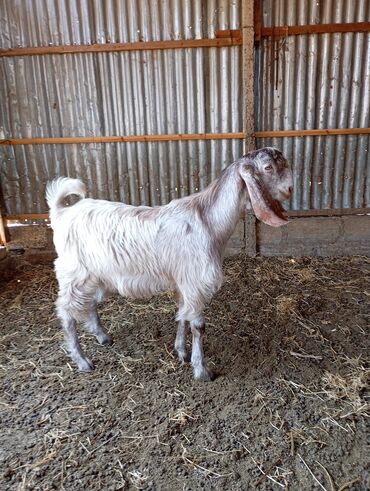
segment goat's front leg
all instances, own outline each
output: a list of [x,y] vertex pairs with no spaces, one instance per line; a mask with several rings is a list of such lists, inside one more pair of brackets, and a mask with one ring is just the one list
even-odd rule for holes
[[111,337],[102,326],[100,319],[97,312],[96,305],[93,305],[87,314],[87,319],[84,325],[87,330],[95,336],[99,344],[106,345],[110,345],[114,343]]
[[182,362],[189,362],[190,358],[187,352],[186,347],[186,331],[188,327],[188,322],[184,320],[180,320],[178,323],[177,336],[176,334],[175,345],[175,350],[177,351],[179,359]]
[[215,376],[211,370],[206,366],[204,361],[203,344],[202,338],[203,338],[205,331],[205,325],[203,317],[199,317],[199,318],[190,322],[190,326],[192,334],[192,347],[191,362],[193,370],[193,374],[195,379],[205,381],[211,381],[215,379]]

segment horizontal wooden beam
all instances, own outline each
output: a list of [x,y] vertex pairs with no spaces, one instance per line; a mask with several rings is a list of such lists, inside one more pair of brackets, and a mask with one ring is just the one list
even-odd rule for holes
[[336,129],[319,129],[297,130],[268,131],[259,131],[255,132],[255,138],[265,138],[294,137],[317,136],[340,135],[347,135],[370,134],[370,128],[338,128]]
[[239,42],[242,43],[242,30],[240,29],[228,29],[226,30],[219,30],[215,32],[215,37],[218,38],[234,38],[239,45]]
[[[158,41],[147,41],[120,43],[112,43],[81,45],[44,46],[32,47],[0,48],[0,57],[30,56],[35,55],[84,53],[115,52],[153,50],[215,47],[222,48],[220,47],[242,46],[242,32],[240,29],[230,30],[218,31],[215,38],[189,39]],[[370,31],[370,22],[362,22],[358,23],[328,24],[293,26],[261,27],[257,25],[257,41],[262,37],[283,37],[292,35],[313,34],[338,33],[355,32],[366,32]]]
[[92,53],[111,52],[134,51],[172,49],[199,48],[240,46],[242,42],[240,30],[228,30],[226,31],[218,31],[216,38],[178,40],[156,41],[150,41],[119,43],[92,44],[88,45],[72,45],[50,46],[10,48],[4,48],[0,49],[0,57],[28,56],[35,55],[63,54],[80,53]]
[[[65,144],[113,143],[140,142],[184,141],[209,140],[238,139],[244,139],[246,135],[242,132],[237,132],[233,133],[216,133],[182,134],[137,135],[123,136],[98,136],[76,137],[27,138],[11,139],[4,139],[0,140],[0,145],[28,145]],[[299,130],[265,131],[256,131],[253,136],[257,138],[271,138],[294,137],[317,136],[344,135],[349,135],[370,134],[370,128],[340,128],[336,129],[321,129]]]
[[150,142],[173,141],[211,140],[232,139],[243,139],[245,134],[241,132],[239,133],[212,133],[190,134],[175,134],[143,135],[121,136],[99,136],[77,137],[36,138],[27,138],[0,140],[0,145],[4,145],[55,144],[68,144],[91,143],[110,143],[133,142]]
[[[292,26],[284,26],[262,27],[262,20],[259,0],[255,0],[254,13],[254,20],[255,40],[256,42],[260,41],[262,37],[282,37],[309,34],[322,34],[343,33],[370,32],[370,22],[343,23],[323,24],[315,24]],[[216,32],[216,37],[221,37],[225,36],[239,40],[242,39],[242,34],[241,30],[228,30]]]
[[298,217],[296,218],[303,217],[318,217],[322,216],[325,217],[351,215],[365,215],[370,214],[370,207],[365,207],[363,208],[350,208],[330,209],[308,210],[294,210],[288,211],[284,213],[287,217],[293,218]]
[[47,213],[34,213],[29,214],[25,213],[27,214],[10,214],[6,215],[3,217],[6,221],[23,220],[48,220],[49,218],[49,214]]
[[[315,217],[319,216],[328,217],[334,216],[365,215],[370,214],[370,207],[365,207],[361,208],[349,208],[331,209],[309,210],[294,210],[288,211],[284,213],[288,218],[311,217]],[[29,220],[49,220],[49,213],[34,213],[32,214],[12,214],[6,215],[2,218],[6,221]]]
[[262,27],[260,31],[262,37],[282,37],[295,35],[312,34],[346,33],[351,32],[366,32],[370,31],[370,22],[358,22],[356,23],[345,23],[323,24],[304,25],[296,26],[284,26]]

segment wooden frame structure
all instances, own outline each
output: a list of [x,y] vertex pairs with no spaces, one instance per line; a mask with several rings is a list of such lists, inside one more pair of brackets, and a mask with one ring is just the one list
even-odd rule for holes
[[[349,208],[331,209],[309,210],[295,210],[284,212],[284,215],[289,218],[312,217],[324,217],[345,216],[362,215],[366,215],[370,214],[370,208]],[[35,213],[33,214],[12,214],[6,215],[6,220],[9,221],[25,220],[26,221],[40,220],[47,221],[49,220],[49,213]]]
[[[243,52],[254,31],[254,42],[259,42],[264,36],[273,38],[309,34],[325,34],[355,32],[370,32],[370,22],[272,27],[263,27],[259,0],[254,0],[254,10],[246,9],[243,13],[243,29],[218,31],[215,38],[184,40],[152,41],[82,45],[49,46],[0,49],[0,57],[32,56],[39,55],[61,55],[75,53],[89,53],[192,48],[243,46]],[[370,128],[351,128],[267,131],[253,132],[251,125],[252,118],[239,133],[168,134],[158,135],[97,136],[4,139],[0,140],[0,145],[27,145],[104,143],[137,142],[184,141],[201,140],[246,139],[246,149],[250,148],[255,138],[276,138],[339,135],[347,135],[370,134]],[[287,212],[287,216],[293,217],[308,216],[336,216],[362,214],[370,214],[370,208],[350,209],[306,210]],[[48,214],[27,214],[5,215],[0,213],[0,242],[6,243],[6,225],[8,221],[17,220],[44,220],[48,219]],[[245,97],[244,104],[252,112],[253,104],[253,97]],[[253,60],[247,60],[248,67],[253,66]],[[245,76],[242,83],[247,84]]]
[[[178,141],[211,140],[236,139],[244,139],[247,135],[243,132],[237,132],[235,133],[212,133],[190,134],[166,134],[115,136],[98,136],[76,137],[27,138],[13,139],[4,139],[0,140],[0,145],[34,145],[57,144],[78,144],[101,143],[147,142]],[[292,137],[319,136],[342,135],[347,135],[370,134],[370,128],[333,128],[331,129],[290,130],[274,131],[256,131],[250,135],[256,138],[266,138],[271,137],[275,138]]]

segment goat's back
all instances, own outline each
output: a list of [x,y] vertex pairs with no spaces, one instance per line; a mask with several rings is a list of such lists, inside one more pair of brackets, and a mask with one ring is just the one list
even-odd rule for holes
[[[120,293],[135,296],[145,296],[134,292],[139,290],[143,292],[146,283],[148,295],[174,286],[186,278],[202,274],[202,270],[209,269],[209,238],[206,230],[199,219],[193,215],[179,202],[160,207],[137,207],[103,200],[83,199],[74,205],[63,209],[53,221],[54,242],[58,255],[55,269],[74,272],[80,268],[104,282],[111,289],[117,289]],[[131,292],[125,290],[127,284],[131,285]]]

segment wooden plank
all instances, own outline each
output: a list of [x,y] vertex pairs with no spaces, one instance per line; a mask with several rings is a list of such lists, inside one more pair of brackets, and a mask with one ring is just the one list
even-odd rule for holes
[[261,40],[262,36],[262,27],[261,6],[261,0],[254,0],[254,26],[255,36],[254,38],[255,42],[259,42]]
[[[28,56],[35,55],[61,54],[84,53],[113,52],[147,50],[178,49],[190,48],[213,47],[225,47],[242,45],[242,32],[239,28],[235,30],[230,30],[218,31],[215,38],[211,38],[183,40],[148,41],[125,43],[107,43],[103,44],[48,46],[13,48],[4,48],[0,49],[0,57]],[[259,2],[256,0],[256,16],[255,20],[256,42],[262,37],[277,37],[306,34],[342,33],[351,32],[366,32],[370,31],[370,22],[353,23],[289,26],[261,27],[261,17],[259,7]]]
[[1,213],[1,209],[0,212],[0,245],[2,246],[6,245],[7,241],[8,241],[7,224],[7,218],[3,215]]
[[359,22],[357,23],[315,24],[314,25],[286,26],[262,27],[261,32],[262,37],[282,37],[294,35],[313,34],[343,33],[354,32],[366,32],[370,31],[370,22]]
[[245,215],[245,252],[247,256],[251,257],[255,257],[257,253],[257,243],[256,224],[257,220],[254,214],[248,211]]
[[298,130],[269,131],[259,131],[255,132],[256,138],[264,138],[295,137],[314,136],[337,135],[345,135],[366,134],[370,134],[370,128],[339,128],[337,129],[320,129]]
[[[243,148],[243,152],[247,152],[255,149],[255,143],[254,130],[255,126],[254,107],[254,87],[253,80],[254,66],[255,21],[255,15],[256,1],[248,0],[242,0],[242,23],[243,37],[242,59],[243,65],[242,69],[243,83],[243,131],[245,135]],[[247,256],[254,257],[256,254],[257,243],[256,236],[256,219],[252,212],[242,213],[244,220],[244,249]]]
[[[296,210],[288,211],[284,213],[288,218],[310,217],[327,216],[325,217],[338,216],[363,215],[370,215],[370,210],[369,206],[364,208],[352,208],[332,209],[310,210]],[[21,220],[49,220],[49,213],[34,213],[32,214],[9,214],[4,216],[3,218],[6,222],[8,221]]]
[[7,221],[6,217],[2,216],[0,211],[0,245],[5,245],[7,242],[8,235],[7,232]]
[[332,209],[310,210],[294,210],[283,213],[288,217],[294,218],[295,217],[299,218],[300,217],[315,217],[324,216],[324,217],[352,215],[366,215],[370,214],[370,210],[369,206],[364,208],[348,208]]
[[[366,32],[370,31],[370,22],[348,23],[320,24],[316,24],[296,26],[286,26],[262,27],[261,7],[260,0],[254,0],[254,20],[255,42],[259,42],[262,37],[283,37],[295,35],[312,34],[326,34],[337,33],[360,32]],[[237,30],[232,30],[232,35],[238,40],[240,36]],[[226,35],[227,31],[221,31]]]
[[25,213],[27,214],[9,214],[4,216],[5,221],[24,220],[44,220],[49,219],[49,214],[47,213],[37,213],[29,214]]
[[227,35],[223,35],[222,31],[218,31],[219,37],[213,38],[197,39],[179,40],[134,42],[124,43],[109,43],[101,44],[79,45],[43,46],[35,47],[5,48],[0,49],[0,57],[28,56],[35,55],[63,54],[82,53],[116,52],[131,51],[195,48],[225,47],[242,45],[241,30],[228,30]]
[[[215,38],[211,38],[180,40],[154,41],[148,41],[125,43],[113,43],[82,45],[42,46],[37,47],[5,48],[0,49],[0,57],[28,56],[35,55],[61,54],[84,53],[113,52],[151,50],[218,47],[238,46],[242,45],[242,30],[238,29],[232,30],[217,31]],[[255,27],[257,35],[256,39],[257,41],[262,37],[277,37],[293,35],[356,32],[366,32],[370,31],[370,22],[353,23],[289,26],[261,27],[261,16],[259,8],[259,2],[256,0],[256,8]]]
[[206,140],[237,139],[243,139],[245,134],[241,132],[239,133],[213,133],[191,134],[174,134],[152,135],[113,136],[99,136],[77,137],[34,138],[8,139],[0,140],[0,145],[18,145],[41,144],[66,144],[89,143],[108,143],[131,142],[149,142],[172,141]]
[[228,38],[237,40],[239,42],[236,44],[241,44],[242,38],[242,33],[241,29],[229,29],[227,30],[220,30],[215,32],[215,37],[218,38]]
[[7,220],[4,212],[2,208],[4,206],[0,204],[0,245],[4,246],[9,240],[9,235],[7,227]]
[[[175,134],[153,135],[112,136],[65,137],[37,138],[4,139],[0,140],[0,145],[28,145],[33,144],[37,145],[52,144],[109,143],[140,142],[182,141],[205,140],[240,139],[244,139],[247,135],[243,132],[236,132],[234,133],[213,133],[191,134]],[[249,135],[250,137],[261,138],[299,137],[310,136],[370,134],[370,128],[341,128],[337,129],[323,129],[301,130],[265,131],[259,131]]]
[[254,91],[253,76],[250,75],[254,73],[254,3],[250,0],[244,0],[242,3],[242,27],[243,31],[242,66],[243,88],[242,100],[243,110],[243,132],[245,136],[244,140],[243,151],[245,153],[255,149],[255,145],[254,130],[255,126],[254,115]]

